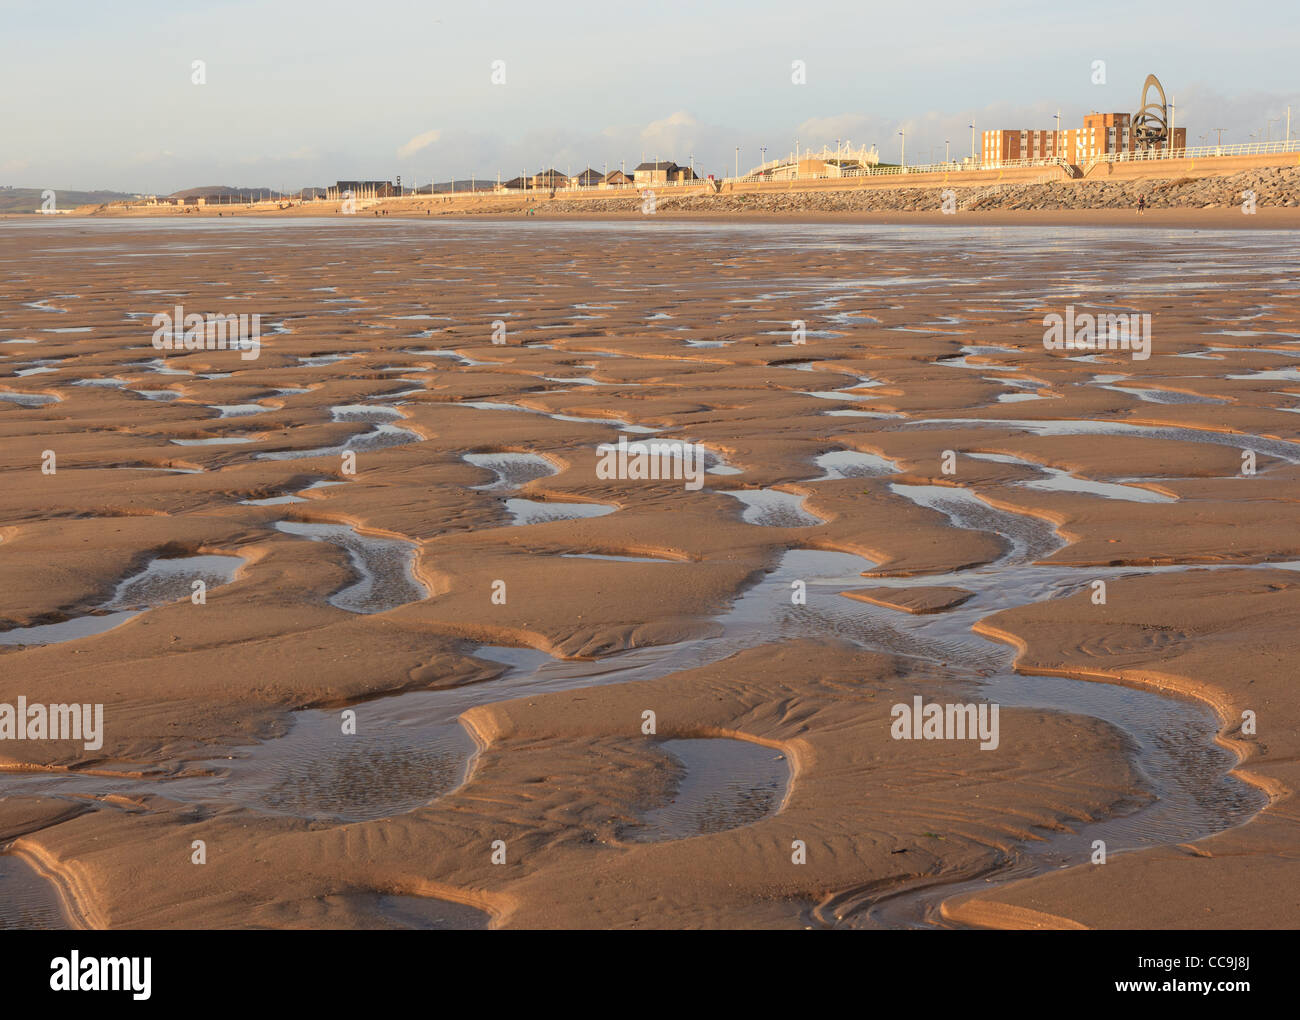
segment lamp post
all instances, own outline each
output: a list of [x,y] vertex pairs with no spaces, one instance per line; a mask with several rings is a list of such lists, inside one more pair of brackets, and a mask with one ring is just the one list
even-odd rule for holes
[[900,130],[898,133],[900,137],[900,170],[905,168],[905,130]]
[[972,162],[974,161],[976,152],[975,147],[975,123],[972,121],[969,125],[971,133],[971,156]]
[[946,138],[945,143],[945,165],[950,161],[949,156],[949,146],[950,142]]
[[738,145],[735,150],[735,176],[738,180],[739,176],[738,168],[739,166],[739,158],[740,148]]

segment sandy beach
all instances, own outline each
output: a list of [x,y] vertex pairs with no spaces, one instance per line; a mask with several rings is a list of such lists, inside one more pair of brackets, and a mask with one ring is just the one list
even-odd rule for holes
[[[102,740],[0,739],[0,914],[4,926],[355,928],[1290,928],[1298,924],[1300,702],[1289,677],[1300,607],[1300,317],[1294,291],[1296,209],[1153,209],[919,213],[443,217],[17,218],[0,222],[0,703],[103,705]],[[1149,315],[1149,350],[1045,348],[1045,316]],[[998,706],[996,740],[898,738],[898,705]],[[186,314],[259,317],[255,348],[171,349],[173,319]],[[654,475],[626,466],[655,444]]]

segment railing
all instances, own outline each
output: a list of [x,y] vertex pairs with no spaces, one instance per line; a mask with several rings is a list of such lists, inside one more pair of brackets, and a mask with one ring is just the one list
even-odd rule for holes
[[1069,161],[1062,157],[1022,158],[990,161],[971,166],[972,169],[981,169],[985,170],[1006,168],[1068,165]]
[[[726,184],[745,183],[778,184],[795,180],[804,181],[931,173],[945,173],[1010,168],[1060,166],[1068,165],[1068,161],[1059,157],[1045,158],[1025,158],[993,162],[986,164],[954,160],[943,163],[906,166],[868,166],[845,169],[836,172],[802,173],[795,171],[789,176],[773,177],[767,171],[794,165],[791,159],[770,161],[740,177],[721,178],[717,183]],[[641,182],[629,182],[622,184],[558,185],[555,190],[558,198],[561,193],[577,191],[581,192],[655,189],[662,188],[708,186],[710,182],[705,177],[692,180]],[[826,149],[819,153],[800,152],[800,158],[831,159],[836,156],[835,150]],[[549,187],[503,189],[513,194],[541,191],[549,192]],[[840,150],[840,158],[852,158],[846,150]]]
[[934,173],[947,173],[1025,167],[1065,166],[1068,162],[1059,156],[1049,158],[1007,160],[985,164],[962,161],[951,161],[944,163],[907,166],[868,167],[844,170],[836,173],[796,173],[791,176],[778,178],[752,173],[740,178],[725,178],[723,184],[746,183],[784,183],[795,180],[802,181]]
[[692,180],[641,182],[630,181],[625,183],[606,185],[602,184],[592,185],[585,185],[578,189],[567,189],[571,190],[607,190],[630,189],[643,190],[647,188],[704,186],[712,184],[706,178],[698,177]]
[[1057,182],[1059,178],[1054,174],[1049,174],[1027,181],[1016,181],[995,183],[980,187],[974,187],[957,207],[963,211],[969,210],[977,203],[988,197],[1014,189]]
[[807,159],[817,159],[825,161],[853,161],[866,166],[879,164],[879,152],[873,147],[861,146],[855,149],[844,145],[832,151],[827,145],[817,152],[807,149],[765,162],[738,178],[744,180],[760,178],[764,173],[784,167],[797,166],[798,162]]
[[[557,199],[567,193],[584,192],[616,191],[629,189],[638,190],[678,187],[699,187],[710,186],[712,182],[703,177],[690,180],[643,182],[639,183],[630,181],[625,183],[611,184],[602,183],[577,185],[571,184],[559,184],[554,187]],[[550,186],[519,188],[509,188],[502,185],[499,190],[495,186],[479,190],[483,193],[490,194],[495,193],[524,194],[545,193],[548,197],[551,190]]]
[[1136,162],[1154,160],[1188,158],[1192,159],[1294,152],[1300,152],[1300,139],[1239,143],[1227,145],[1211,145],[1188,147],[1178,149],[1130,150],[1108,153],[1092,157],[1086,165],[1087,171],[1103,163]]

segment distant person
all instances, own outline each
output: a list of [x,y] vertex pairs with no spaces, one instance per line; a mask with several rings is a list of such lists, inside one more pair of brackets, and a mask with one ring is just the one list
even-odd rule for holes
[[1137,208],[1139,215],[1143,215],[1146,208],[1146,199],[1144,195],[1139,197]]

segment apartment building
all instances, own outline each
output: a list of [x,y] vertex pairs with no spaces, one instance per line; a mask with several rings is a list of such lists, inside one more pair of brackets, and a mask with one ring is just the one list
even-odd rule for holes
[[982,137],[983,166],[996,166],[1010,161],[1023,159],[1044,160],[1067,157],[1065,138],[1066,132],[1051,130],[1033,130],[996,129],[984,131]]
[[[1132,130],[1132,115],[1127,113],[1092,113],[1084,117],[1083,127],[1063,130],[1016,130],[996,129],[984,131],[982,137],[982,165],[998,166],[1014,160],[1050,160],[1058,157],[1070,163],[1081,165],[1108,153],[1129,152],[1134,149],[1136,140]],[[1186,128],[1174,128],[1171,149],[1186,148]]]

